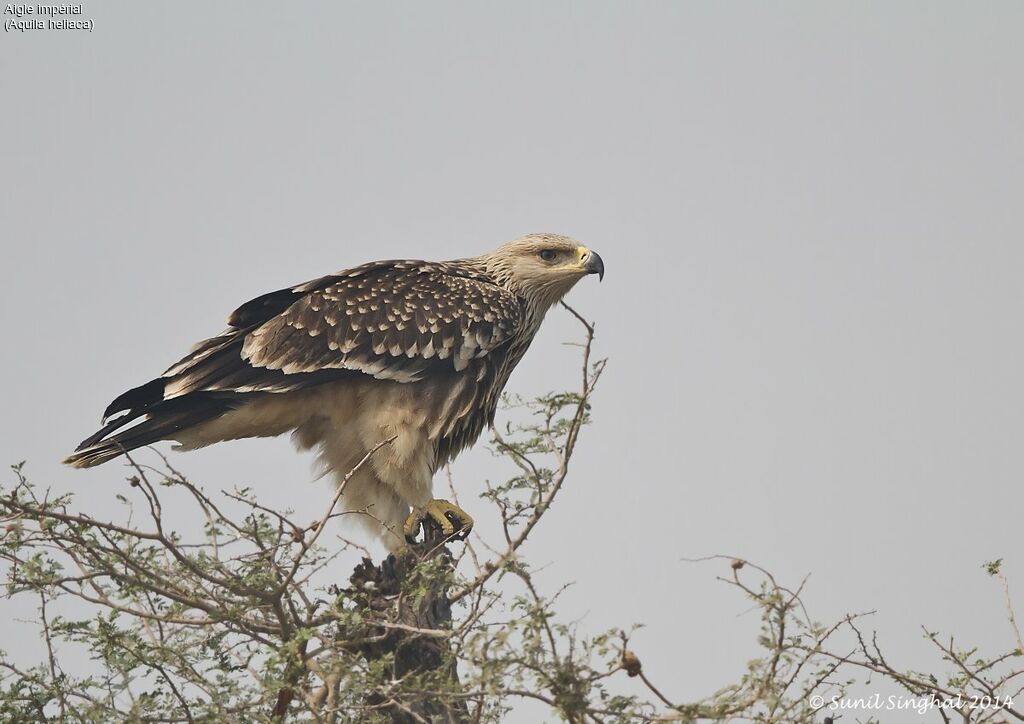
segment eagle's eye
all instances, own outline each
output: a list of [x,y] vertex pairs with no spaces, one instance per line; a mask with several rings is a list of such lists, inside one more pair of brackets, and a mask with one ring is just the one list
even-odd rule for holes
[[555,260],[558,254],[553,250],[549,249],[545,249],[539,252],[540,258],[546,262],[551,262]]

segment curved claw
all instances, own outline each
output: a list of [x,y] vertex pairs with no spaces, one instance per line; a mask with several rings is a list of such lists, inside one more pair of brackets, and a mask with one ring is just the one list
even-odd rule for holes
[[427,503],[423,509],[416,509],[407,519],[403,527],[403,532],[406,539],[410,543],[414,542],[423,521],[428,517],[438,524],[444,537],[464,540],[472,528],[474,522],[471,516],[457,506],[447,501],[439,499],[433,499]]

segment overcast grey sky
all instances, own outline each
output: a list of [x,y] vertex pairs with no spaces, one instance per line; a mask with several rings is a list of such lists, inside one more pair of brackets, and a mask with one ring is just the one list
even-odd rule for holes
[[[196,340],[220,330],[227,312],[257,294],[380,257],[448,258],[476,254],[531,230],[570,234],[601,253],[608,269],[605,281],[583,280],[570,301],[598,325],[598,353],[611,358],[569,485],[526,549],[550,585],[576,580],[561,608],[591,631],[643,621],[634,645],[655,682],[681,699],[705,695],[742,675],[758,623],[738,595],[713,580],[718,570],[680,560],[716,552],[748,557],[792,584],[811,572],[805,600],[820,621],[877,607],[874,623],[901,665],[935,668],[917,626],[953,632],[996,653],[1012,643],[999,592],[979,564],[1005,556],[1019,609],[1024,606],[1021,511],[1024,500],[1024,291],[1024,5],[1018,2],[954,3],[519,2],[511,3],[138,3],[85,1],[94,32],[7,32],[0,41],[3,154],[0,188],[3,254],[0,449],[5,464],[25,459],[32,480],[85,493],[100,512],[123,484],[117,464],[82,472],[58,463],[95,425],[110,398],[162,370]],[[269,502],[321,510],[328,490],[285,440],[236,442],[173,458],[186,473],[213,486],[251,483]],[[553,313],[508,387],[524,395],[563,387],[576,381],[575,328],[564,313]],[[459,459],[455,475],[465,502],[495,473],[493,459],[480,447]]]

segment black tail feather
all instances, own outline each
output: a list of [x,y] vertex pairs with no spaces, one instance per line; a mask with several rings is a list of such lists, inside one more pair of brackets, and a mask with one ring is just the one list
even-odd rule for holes
[[[80,444],[74,453],[62,462],[75,467],[90,467],[101,464],[120,455],[143,446],[172,437],[175,433],[221,415],[237,405],[237,399],[199,393],[179,398],[148,405],[148,409],[135,410],[110,422]],[[144,414],[145,419],[114,435],[109,434]]]
[[136,412],[130,412],[107,422],[97,431],[84,440],[76,447],[76,451],[93,446],[105,438],[114,431],[123,427],[133,420],[145,413],[141,410]]

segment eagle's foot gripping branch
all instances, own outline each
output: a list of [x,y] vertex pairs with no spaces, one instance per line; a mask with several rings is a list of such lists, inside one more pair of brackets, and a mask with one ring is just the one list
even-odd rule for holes
[[474,522],[471,516],[457,506],[445,500],[433,499],[427,503],[424,508],[415,510],[407,519],[402,530],[408,542],[413,543],[425,518],[429,517],[438,524],[444,537],[462,540],[466,538],[472,528]]

